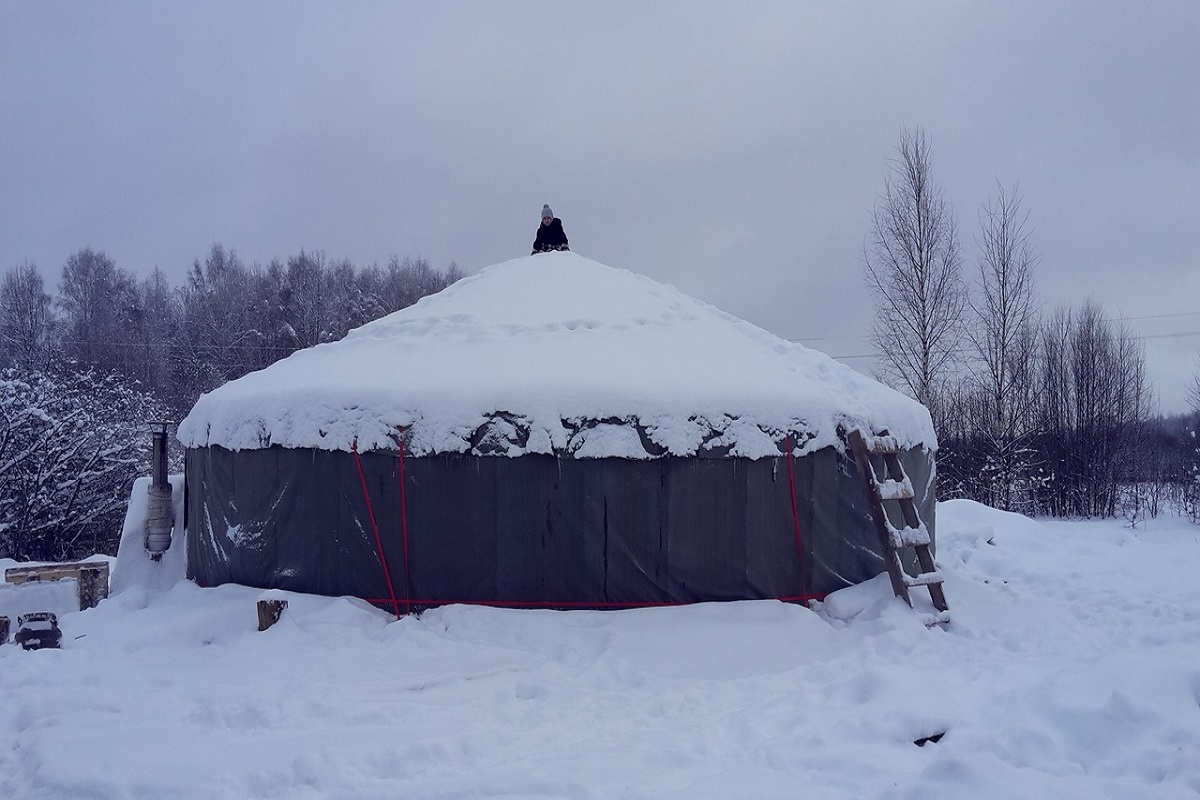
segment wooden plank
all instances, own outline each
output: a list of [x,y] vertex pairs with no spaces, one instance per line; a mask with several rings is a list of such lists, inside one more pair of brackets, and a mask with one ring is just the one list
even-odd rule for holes
[[6,581],[15,584],[23,583],[29,580],[55,580],[67,577],[78,577],[82,571],[93,571],[107,575],[109,570],[109,565],[107,561],[94,561],[88,562],[63,563],[16,567],[12,567],[5,570]]
[[876,454],[897,453],[901,450],[898,440],[894,437],[887,435],[885,430],[883,434],[872,437],[864,437],[864,442],[869,453]]
[[[921,545],[914,548],[920,565],[923,572],[936,572],[936,566],[928,545]],[[927,586],[934,605],[939,611],[948,611],[948,606],[941,582]]]
[[105,561],[67,563],[7,568],[4,573],[6,582],[17,585],[31,582],[76,579],[80,610],[95,607],[99,601],[108,597],[109,583],[109,563]]
[[886,501],[893,500],[912,499],[914,496],[914,491],[910,481],[906,479],[902,481],[898,481],[893,479],[889,479],[879,483],[879,488],[881,499]]
[[931,544],[927,529],[922,525],[916,528],[907,527],[898,529],[889,525],[890,542],[895,549]]

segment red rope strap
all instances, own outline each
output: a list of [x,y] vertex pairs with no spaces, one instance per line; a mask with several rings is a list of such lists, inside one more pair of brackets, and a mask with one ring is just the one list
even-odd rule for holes
[[[443,597],[434,599],[413,599],[412,603],[419,606],[432,607],[459,604],[487,607],[527,609],[617,610],[651,608],[672,608],[710,602],[706,600],[652,601],[592,601],[556,600],[456,599]],[[806,603],[811,600],[823,600],[827,594],[803,594],[760,599],[771,599],[787,603]],[[363,598],[370,604],[384,606],[390,605],[392,601],[387,598]]]
[[352,445],[352,450],[366,503],[370,522],[376,539],[377,547],[388,587],[392,607],[396,618],[400,617],[399,607],[383,547],[378,526],[369,494],[368,487],[357,446],[357,438]]
[[411,613],[411,601],[412,589],[411,574],[409,564],[409,533],[407,519],[406,488],[404,450],[404,429],[402,425],[399,429],[399,474],[403,546],[406,590],[406,614]]
[[801,596],[807,596],[804,590],[804,573],[803,550],[798,505],[796,494],[795,476],[794,472],[792,438],[790,432],[785,436],[785,444],[787,452],[787,458],[790,493],[798,558],[801,572]]

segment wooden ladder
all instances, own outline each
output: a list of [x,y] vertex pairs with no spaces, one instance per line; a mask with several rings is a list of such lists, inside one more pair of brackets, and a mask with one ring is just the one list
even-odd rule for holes
[[[884,429],[878,435],[865,436],[859,428],[849,432],[848,439],[867,492],[868,502],[894,592],[912,607],[909,588],[923,586],[927,588],[937,613],[927,620],[928,625],[949,623],[949,611],[942,586],[943,578],[936,566],[930,550],[931,539],[928,530],[920,518],[914,500],[915,492],[899,458],[899,442]],[[920,570],[917,575],[909,575],[903,568],[901,554],[908,547],[915,551]],[[903,528],[896,528],[888,518],[884,502],[898,502],[904,524]],[[887,475],[881,480],[871,461],[871,455],[882,456]]]

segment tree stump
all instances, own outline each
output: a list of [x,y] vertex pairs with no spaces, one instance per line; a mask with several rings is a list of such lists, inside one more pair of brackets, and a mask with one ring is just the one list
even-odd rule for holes
[[286,600],[270,599],[272,600],[261,600],[257,601],[258,627],[258,631],[264,631],[273,625],[278,621],[288,604]]

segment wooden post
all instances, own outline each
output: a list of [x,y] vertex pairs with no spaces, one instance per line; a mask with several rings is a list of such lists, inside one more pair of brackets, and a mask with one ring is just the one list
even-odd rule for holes
[[282,600],[272,599],[268,600],[264,599],[257,602],[258,626],[258,631],[265,631],[279,620],[283,611],[288,605],[287,600]]

